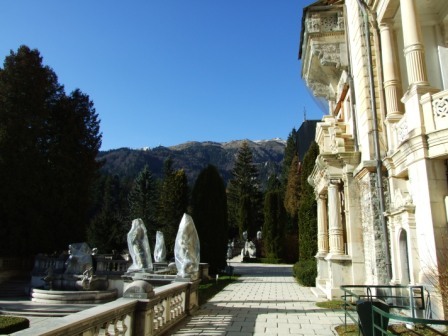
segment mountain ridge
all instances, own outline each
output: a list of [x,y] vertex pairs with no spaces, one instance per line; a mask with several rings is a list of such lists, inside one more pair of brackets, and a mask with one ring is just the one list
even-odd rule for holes
[[164,161],[171,156],[174,169],[184,169],[190,185],[194,183],[201,170],[209,164],[216,166],[226,184],[229,181],[237,153],[243,142],[247,142],[253,153],[253,162],[258,167],[261,186],[265,186],[268,178],[272,174],[280,174],[286,142],[279,138],[265,140],[251,140],[247,139],[225,142],[203,141],[190,141],[169,147],[159,146],[153,148],[145,147],[139,149],[121,148],[100,152],[97,159],[106,161],[101,169],[105,173],[133,179],[147,164],[155,179],[162,178]]

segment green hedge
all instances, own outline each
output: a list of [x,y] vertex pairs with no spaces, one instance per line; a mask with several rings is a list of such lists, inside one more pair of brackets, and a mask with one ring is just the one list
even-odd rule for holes
[[0,316],[0,334],[8,334],[16,332],[24,329],[29,328],[30,324],[29,320],[25,318],[13,316]]
[[300,284],[304,286],[311,287],[315,287],[315,282],[317,275],[317,264],[315,259],[309,259],[303,260],[298,262],[294,264],[293,271],[295,277]]

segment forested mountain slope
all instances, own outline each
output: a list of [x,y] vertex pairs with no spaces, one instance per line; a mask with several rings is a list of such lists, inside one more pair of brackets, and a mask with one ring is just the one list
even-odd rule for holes
[[271,174],[279,174],[281,170],[281,165],[284,155],[285,141],[278,139],[260,141],[240,140],[223,143],[211,142],[189,142],[170,147],[159,146],[154,148],[136,149],[122,148],[99,153],[98,160],[105,160],[102,170],[106,173],[122,177],[133,178],[142,170],[145,165],[148,165],[155,179],[161,178],[162,176],[164,161],[168,158],[173,159],[173,168],[185,170],[190,186],[194,183],[200,171],[209,164],[216,166],[226,184],[230,180],[236,154],[243,141],[247,141],[253,153],[253,160],[257,167],[261,184],[264,185]]

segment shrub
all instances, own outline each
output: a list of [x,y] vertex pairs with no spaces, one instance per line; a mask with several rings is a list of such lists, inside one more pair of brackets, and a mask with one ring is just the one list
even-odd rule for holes
[[28,319],[20,317],[10,316],[0,316],[0,334],[10,334],[24,329],[29,328],[30,323]]
[[315,287],[315,282],[317,275],[317,264],[315,259],[309,259],[303,260],[295,263],[293,269],[294,275],[297,280],[301,285],[309,287]]

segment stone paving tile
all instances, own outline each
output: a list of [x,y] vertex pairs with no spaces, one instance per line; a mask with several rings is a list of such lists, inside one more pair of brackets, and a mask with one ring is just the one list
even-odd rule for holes
[[[343,323],[343,312],[318,308],[315,304],[317,300],[309,288],[298,285],[292,276],[291,266],[279,265],[240,264],[232,263],[236,273],[242,274],[238,281],[228,286],[203,306],[177,330],[173,331],[172,335],[186,335],[187,330],[198,335],[219,335],[223,336],[242,335],[298,335],[305,336],[318,335],[322,336],[333,335],[332,326]],[[216,320],[220,315],[224,316],[220,324]],[[212,322],[208,324],[204,323],[208,318]]]

